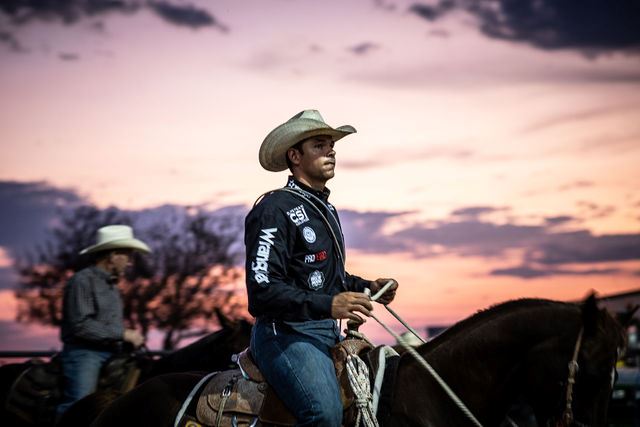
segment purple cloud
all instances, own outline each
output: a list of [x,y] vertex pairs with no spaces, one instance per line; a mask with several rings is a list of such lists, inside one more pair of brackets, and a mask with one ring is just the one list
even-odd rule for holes
[[13,254],[20,252],[30,247],[36,242],[42,241],[49,227],[58,216],[61,209],[86,203],[85,199],[74,190],[56,188],[45,182],[30,182],[0,181],[0,230],[0,246],[4,246]]
[[492,38],[530,44],[538,48],[550,50],[559,49],[574,49],[579,50],[590,56],[610,51],[622,51],[637,54],[640,47],[640,5],[634,1],[612,2],[608,0],[596,0],[588,2],[579,2],[548,0],[440,0],[433,4],[416,3],[409,8],[410,12],[430,22],[435,22],[454,10],[461,10],[470,14],[476,19],[478,29],[485,35]]
[[361,212],[350,210],[340,210],[340,219],[345,236],[345,241],[348,248],[361,250],[366,252],[383,253],[388,253],[405,250],[403,243],[388,237],[383,231],[390,221],[404,215],[408,212]]
[[455,217],[470,218],[476,218],[482,215],[495,212],[508,210],[508,208],[499,208],[487,206],[475,206],[471,207],[468,207],[455,210],[451,212],[451,216]]
[[356,55],[361,56],[368,54],[373,51],[376,50],[380,49],[380,46],[374,43],[370,42],[364,42],[357,45],[350,47],[348,50],[352,53]]
[[597,269],[575,270],[552,268],[538,268],[537,267],[522,266],[492,270],[489,274],[495,276],[505,276],[516,277],[524,279],[531,279],[562,275],[582,276],[607,275],[617,274],[621,273],[621,269]]
[[217,27],[226,32],[227,28],[205,9],[188,4],[174,3],[169,1],[139,0],[75,0],[53,1],[25,0],[5,0],[0,3],[0,18],[6,22],[7,26],[0,34],[0,43],[8,47],[11,51],[18,52],[28,51],[19,42],[15,35],[19,27],[30,24],[58,22],[69,26],[85,21],[89,21],[94,29],[103,27],[105,23],[97,21],[97,19],[117,14],[124,15],[131,15],[147,9],[167,23],[178,26],[192,28]]

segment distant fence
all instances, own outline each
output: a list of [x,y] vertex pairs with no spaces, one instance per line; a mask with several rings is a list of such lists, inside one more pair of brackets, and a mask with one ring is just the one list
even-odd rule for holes
[[[46,357],[50,357],[60,352],[58,351],[22,351],[19,350],[15,351],[0,351],[0,359],[21,358],[29,358]],[[152,357],[157,356],[164,356],[169,354],[173,351],[161,350],[155,351],[145,351],[141,353]]]

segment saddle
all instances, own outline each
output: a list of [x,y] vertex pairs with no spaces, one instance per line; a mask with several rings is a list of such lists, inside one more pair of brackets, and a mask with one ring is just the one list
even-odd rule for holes
[[[216,373],[203,385],[200,393],[195,402],[185,402],[186,414],[181,417],[179,425],[184,427],[197,426],[261,426],[266,425],[293,426],[297,421],[268,384],[252,358],[248,348],[234,357],[239,369]],[[355,421],[357,413],[354,395],[349,384],[346,367],[348,355],[356,355],[364,359],[373,347],[362,339],[345,339],[336,345],[332,350],[336,375],[340,386],[344,410],[343,425],[351,425]]]
[[[63,390],[63,380],[62,363],[56,354],[47,362],[37,359],[32,359],[26,362],[26,369],[16,378],[8,392],[4,404],[6,409],[30,424],[37,425],[47,424],[54,420],[56,409],[62,398]],[[134,387],[140,374],[136,359],[128,354],[117,354],[105,364],[101,371],[98,388],[100,390],[115,390],[123,393],[128,391]]]

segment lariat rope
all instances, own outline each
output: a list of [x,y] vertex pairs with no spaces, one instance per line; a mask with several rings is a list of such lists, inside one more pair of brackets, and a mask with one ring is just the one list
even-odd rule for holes
[[[483,427],[471,412],[430,365],[402,338],[391,330],[388,326],[371,313],[370,316],[375,320],[388,332],[432,375],[445,391],[461,410],[477,427]],[[345,261],[342,249],[339,244],[334,231],[326,217],[314,203],[307,203],[320,215],[331,234],[344,270],[344,265]],[[308,201],[305,194],[319,201],[324,205],[322,201],[314,195],[302,189],[298,191],[286,187],[274,191],[284,191]],[[389,307],[385,304],[385,308],[401,323],[419,339],[424,343],[424,339]],[[386,292],[393,283],[390,279],[371,299],[375,301]],[[339,223],[329,209],[329,212],[340,230],[341,228]],[[359,406],[358,415],[358,425],[361,415],[361,411]],[[254,205],[267,193],[265,193],[257,199]],[[370,290],[365,288],[365,293],[370,294]],[[356,403],[360,397],[356,392]],[[356,359],[362,361],[356,356],[351,359]],[[352,379],[349,374],[350,383]],[[375,420],[375,413],[372,419]],[[377,426],[377,420],[375,424],[371,424]]]
[[355,427],[359,427],[361,422],[366,427],[379,427],[376,417],[375,410],[373,406],[373,397],[370,390],[369,373],[368,369],[363,360],[356,355],[348,354],[346,364],[349,382],[355,397],[355,403],[357,410],[357,415],[355,423]]
[[[371,312],[370,317],[377,321],[386,331],[394,337],[401,346],[417,360],[419,364],[427,370],[464,414],[478,427],[483,426],[450,387],[446,383],[426,360],[411,346],[400,336],[390,329],[385,323],[380,320]],[[426,342],[412,328],[408,327],[404,321],[400,320],[398,315],[394,312],[386,305],[384,305],[389,312],[419,338],[422,342]],[[376,301],[380,296],[384,294],[393,283],[393,281],[388,281],[383,288],[374,295],[371,300]]]

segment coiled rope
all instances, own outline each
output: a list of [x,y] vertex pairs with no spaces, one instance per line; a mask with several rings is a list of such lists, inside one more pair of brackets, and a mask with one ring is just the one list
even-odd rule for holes
[[375,411],[373,407],[373,398],[370,390],[369,373],[367,366],[358,356],[349,354],[347,358],[346,364],[349,382],[355,397],[355,403],[357,410],[357,415],[355,423],[355,427],[360,426],[360,423],[366,427],[378,427]]

